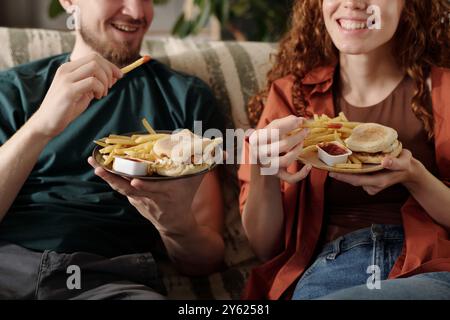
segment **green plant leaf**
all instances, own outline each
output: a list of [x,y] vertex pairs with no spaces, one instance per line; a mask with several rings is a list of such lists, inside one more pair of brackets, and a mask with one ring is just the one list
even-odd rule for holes
[[214,4],[212,9],[214,14],[222,25],[226,25],[229,21],[230,15],[230,1],[216,0],[214,0]]
[[194,21],[193,28],[191,32],[194,34],[198,34],[201,30],[201,29],[205,27],[209,20],[211,16],[211,0],[199,0],[200,4],[199,2],[200,13],[196,19]]
[[181,14],[178,18],[175,24],[172,29],[172,34],[176,35],[182,38],[183,38],[191,34],[192,26],[192,22],[190,21],[185,20],[184,15],[185,14]]
[[64,12],[64,10],[60,4],[58,0],[52,0],[50,3],[48,10],[48,13],[50,18],[54,18],[58,16]]

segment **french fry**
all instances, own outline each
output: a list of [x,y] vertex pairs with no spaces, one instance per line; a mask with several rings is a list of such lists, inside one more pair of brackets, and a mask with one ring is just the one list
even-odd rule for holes
[[339,142],[340,144],[345,145],[345,144],[341,138],[341,137],[337,130],[335,130],[334,133],[335,141]]
[[147,137],[152,135],[149,134],[135,134],[130,137],[130,138],[134,141],[139,138],[142,137]]
[[342,125],[344,128],[348,128],[353,129],[357,126],[361,124],[360,122],[342,122]]
[[165,137],[169,135],[166,134],[153,134],[151,135],[143,136],[136,139],[135,138],[135,142],[139,144],[142,143],[159,140],[160,139]]
[[328,129],[324,128],[314,128],[310,130],[310,134],[323,133],[328,131]]
[[94,140],[94,144],[95,143],[100,146],[103,147],[107,147],[108,145],[107,143],[102,141],[96,140]]
[[356,154],[352,154],[352,157],[356,159],[356,161],[359,161],[360,163],[364,163],[363,162]]
[[348,120],[344,113],[345,112],[340,112],[339,115],[341,118],[343,122],[348,122]]
[[356,156],[352,155],[350,155],[349,158],[350,162],[356,164],[362,164],[362,163]]
[[149,123],[144,117],[142,120],[142,123],[146,129],[151,135],[155,135],[156,133],[155,131]]
[[330,134],[330,135],[321,136],[310,140],[309,139],[304,141],[304,147],[306,147],[317,144],[323,142],[329,142],[334,141],[334,134]]
[[337,130],[342,133],[350,134],[352,133],[352,129],[344,127],[341,127],[341,128]]
[[310,152],[317,152],[317,147],[316,145],[312,145],[304,148],[303,149],[300,153],[300,155],[309,153]]
[[142,65],[151,60],[151,57],[147,55],[146,55],[129,65],[121,69],[122,73],[125,74],[129,72]]
[[99,150],[99,153],[103,154],[107,154],[113,151],[115,147],[114,145],[107,145],[107,146]]
[[131,145],[136,145],[136,142],[135,142],[130,139],[125,139],[107,138],[106,141],[107,144],[114,144]]
[[308,135],[305,139],[306,141],[315,140],[320,140],[320,138],[325,136],[329,135],[328,131],[324,132],[313,134]]
[[104,163],[105,166],[107,166],[114,160],[114,156],[115,154],[114,149],[108,156],[105,160]]
[[336,117],[329,120],[329,122],[334,123],[342,122],[343,121],[340,115]]
[[120,135],[118,135],[112,134],[107,137],[110,139],[117,139],[128,140],[132,140],[131,137]]

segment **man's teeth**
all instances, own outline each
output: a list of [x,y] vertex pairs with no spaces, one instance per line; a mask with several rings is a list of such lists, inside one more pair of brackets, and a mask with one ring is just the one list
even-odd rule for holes
[[129,32],[134,32],[138,30],[138,27],[133,27],[128,25],[118,24],[113,23],[112,25],[116,28],[120,30],[120,31]]
[[350,30],[356,30],[365,29],[367,28],[367,24],[364,22],[359,22],[344,20],[340,20],[340,24],[343,29]]

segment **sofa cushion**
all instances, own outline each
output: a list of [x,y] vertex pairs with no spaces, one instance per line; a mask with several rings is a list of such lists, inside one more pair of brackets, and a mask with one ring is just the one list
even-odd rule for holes
[[[237,42],[200,42],[170,38],[153,39],[145,38],[141,54],[148,54],[176,70],[197,76],[210,85],[216,96],[231,118],[235,127],[247,129],[249,125],[245,105],[249,98],[264,86],[266,74],[270,66],[269,57],[275,48],[272,44],[265,43]],[[168,260],[161,259],[159,263],[169,298],[176,299],[238,299],[250,269],[257,263],[242,229],[238,206],[238,188],[235,166],[227,166],[226,176],[223,180],[223,189],[225,201],[226,227],[224,233],[226,249],[225,257],[226,269],[207,277],[190,278],[179,275]],[[71,51],[74,43],[74,34],[69,32],[35,29],[0,28],[0,42],[2,46],[0,53],[0,70],[45,57]]]

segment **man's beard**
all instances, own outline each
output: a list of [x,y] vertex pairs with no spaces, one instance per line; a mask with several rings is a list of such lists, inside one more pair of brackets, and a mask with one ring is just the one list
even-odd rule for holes
[[96,36],[95,32],[91,32],[87,27],[82,25],[80,29],[80,34],[84,42],[94,50],[106,59],[112,63],[119,67],[123,67],[133,62],[140,57],[140,46],[137,48],[133,48],[131,43],[123,42],[119,43],[114,41],[106,41]]

